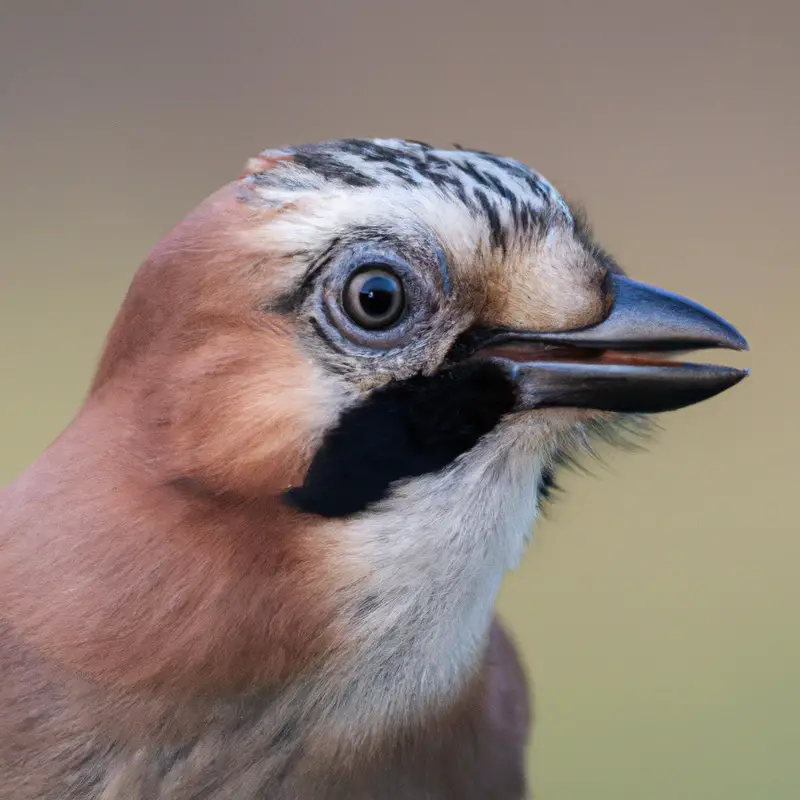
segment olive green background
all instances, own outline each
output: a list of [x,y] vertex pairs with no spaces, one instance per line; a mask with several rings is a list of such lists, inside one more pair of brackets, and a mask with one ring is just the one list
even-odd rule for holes
[[500,602],[535,680],[538,716],[531,760],[539,800],[605,798],[794,800],[800,796],[800,650],[797,501],[798,290],[797,232],[800,129],[800,6],[790,0],[485,2],[349,1],[49,2],[0,0],[0,421],[0,481],[8,481],[36,457],[69,420],[82,398],[105,334],[134,270],[152,245],[191,207],[238,172],[247,158],[265,147],[344,136],[406,136],[444,145],[454,142],[519,157],[587,205],[600,239],[634,276],[691,296],[732,320],[750,340],[752,352],[718,356],[721,362],[753,367],[748,381],[705,404],[662,417],[663,430],[642,454],[612,453],[593,476],[565,475],[566,494],[552,508],[519,572],[509,577]]

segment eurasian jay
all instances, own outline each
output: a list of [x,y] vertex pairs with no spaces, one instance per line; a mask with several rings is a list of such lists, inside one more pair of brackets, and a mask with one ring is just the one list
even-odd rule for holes
[[463,149],[443,150],[404,140],[343,140],[263,152],[249,162],[243,175],[206,199],[158,244],[135,276],[108,338],[88,396],[73,421],[35,463],[0,493],[0,798],[20,800],[423,798],[521,799],[527,790],[523,756],[531,717],[525,672],[494,610],[503,575],[519,562],[556,468],[598,436],[712,397],[742,380],[745,370],[668,360],[677,351],[719,347],[746,350],[746,341],[728,322],[689,300],[631,280],[595,241],[585,221],[542,176],[515,160]]

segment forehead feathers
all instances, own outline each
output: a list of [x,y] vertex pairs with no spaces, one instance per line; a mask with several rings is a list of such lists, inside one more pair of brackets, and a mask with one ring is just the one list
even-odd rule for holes
[[311,193],[334,196],[346,193],[351,203],[355,194],[369,199],[376,213],[382,204],[379,196],[401,208],[428,198],[428,204],[456,204],[461,212],[467,211],[472,222],[480,221],[492,247],[507,250],[520,235],[533,235],[557,222],[572,224],[571,212],[564,200],[546,179],[518,161],[479,151],[438,149],[423,143],[397,139],[346,139],[266,151],[249,162],[244,176],[253,198],[268,206],[279,207]]

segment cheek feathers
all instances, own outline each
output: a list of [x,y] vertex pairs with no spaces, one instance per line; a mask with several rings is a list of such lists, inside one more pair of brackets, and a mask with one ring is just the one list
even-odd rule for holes
[[169,471],[174,477],[191,479],[217,491],[277,495],[301,478],[324,430],[334,425],[343,401],[339,384],[298,353],[286,322],[273,322],[261,330],[241,330],[218,334],[173,365],[161,402],[163,418],[160,434],[168,437],[170,458]]

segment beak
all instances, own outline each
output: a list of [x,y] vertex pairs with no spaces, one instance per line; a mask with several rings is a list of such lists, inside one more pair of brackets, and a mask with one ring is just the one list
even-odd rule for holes
[[540,333],[499,329],[481,329],[470,332],[460,344],[472,359],[490,359],[503,367],[518,385],[518,410],[552,407],[568,407],[620,412],[656,413],[679,409],[713,397],[740,382],[749,371],[719,365],[684,363],[659,358],[654,355],[709,348],[748,350],[748,343],[733,326],[709,310],[691,300],[619,275],[611,275],[608,280],[613,299],[610,312],[604,321],[591,327],[569,331]]

